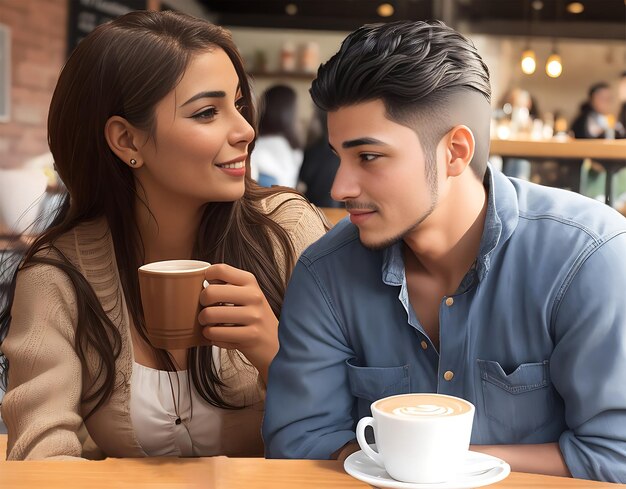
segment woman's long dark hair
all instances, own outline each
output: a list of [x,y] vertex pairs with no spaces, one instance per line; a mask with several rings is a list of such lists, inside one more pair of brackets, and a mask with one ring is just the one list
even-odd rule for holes
[[[20,269],[39,264],[55,265],[66,273],[76,290],[78,318],[76,328],[75,347],[84,367],[88,350],[96,352],[100,360],[100,369],[83,401],[94,405],[87,417],[106,403],[115,387],[115,362],[121,350],[119,327],[106,314],[87,280],[62,254],[37,253],[47,249],[54,249],[58,238],[82,223],[104,217],[108,223],[114,246],[123,291],[131,317],[140,335],[147,341],[139,290],[137,268],[143,264],[144,252],[133,211],[138,195],[132,170],[118,159],[108,146],[104,136],[105,123],[112,115],[119,115],[135,126],[154,133],[154,109],[157,103],[177,85],[193,55],[220,47],[229,56],[237,72],[245,105],[242,112],[247,121],[254,126],[254,110],[249,85],[240,56],[228,32],[205,21],[177,13],[140,11],[127,14],[97,28],[80,43],[67,62],[59,78],[51,103],[48,121],[48,141],[58,172],[68,191],[54,221],[28,248]],[[245,195],[236,202],[206,204],[191,258],[217,263],[226,263],[254,274],[274,313],[278,318],[286,285],[273,253],[277,243],[286,258],[287,277],[294,265],[293,247],[285,230],[261,211],[259,201],[278,191],[259,187],[247,175]],[[189,351],[187,367],[195,387],[208,403],[223,408],[235,408],[225,400],[224,387],[213,365],[210,347],[199,347]],[[11,311],[17,274],[16,269],[8,295],[8,303],[0,313],[0,342],[8,335],[11,322]],[[174,370],[173,362],[165,350],[156,350],[163,368]],[[1,379],[6,389],[9,369],[8,359],[0,354]]]

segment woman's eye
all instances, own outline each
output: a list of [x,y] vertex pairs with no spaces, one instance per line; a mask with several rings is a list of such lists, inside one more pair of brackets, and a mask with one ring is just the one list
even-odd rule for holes
[[241,112],[246,106],[245,101],[246,100],[242,97],[235,102],[235,106],[238,111]]
[[193,115],[192,118],[202,120],[211,120],[217,115],[218,111],[215,107],[210,107],[205,109],[204,110]]

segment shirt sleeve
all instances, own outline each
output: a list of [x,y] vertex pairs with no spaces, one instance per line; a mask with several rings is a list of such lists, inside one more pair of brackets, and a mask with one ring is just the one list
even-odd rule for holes
[[301,259],[296,266],[286,294],[279,326],[280,350],[270,368],[263,431],[267,458],[329,459],[331,454],[355,437],[352,411],[356,401],[350,392],[345,361],[356,356],[348,346],[339,321],[323,291],[323,286]]
[[555,329],[555,346],[551,359],[551,377],[556,388],[564,400],[567,429],[560,437],[560,447],[566,463],[574,477],[613,482],[626,482],[626,296],[626,259],[626,234],[619,234],[601,245],[584,260],[563,292],[563,296],[556,312]]
[[81,363],[74,348],[74,327],[76,319],[75,293],[72,284],[64,274],[53,266],[43,265],[32,265],[19,272],[16,287],[11,324],[8,335],[2,343],[2,350],[9,362],[8,388],[2,404],[2,416],[8,428],[7,460],[38,459],[64,459],[82,456],[82,445],[78,433],[83,423],[79,410],[82,387],[82,374]]

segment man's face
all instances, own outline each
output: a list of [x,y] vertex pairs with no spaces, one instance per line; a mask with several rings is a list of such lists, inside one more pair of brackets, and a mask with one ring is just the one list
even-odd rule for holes
[[332,199],[345,202],[351,221],[358,227],[361,241],[366,247],[376,249],[385,247],[400,239],[413,230],[432,213],[437,203],[437,193],[438,185],[434,154],[427,159],[417,134],[413,129],[387,119],[384,103],[379,99],[340,108],[328,114],[329,143],[341,160],[331,192]]
[[618,88],[618,94],[620,102],[625,103],[626,103],[626,75],[623,75],[621,79]]
[[609,88],[601,88],[596,91],[593,95],[591,99],[591,104],[593,109],[598,113],[606,115],[611,113],[613,106],[613,99],[611,91]]

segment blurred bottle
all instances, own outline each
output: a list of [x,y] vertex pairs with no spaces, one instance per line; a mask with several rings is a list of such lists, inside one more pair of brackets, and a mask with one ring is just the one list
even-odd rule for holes
[[554,114],[547,112],[544,116],[543,120],[542,139],[551,139],[554,134],[554,126],[555,122],[554,118]]
[[555,120],[554,129],[554,139],[568,139],[568,123],[566,118],[561,116],[557,116]]
[[606,125],[605,130],[605,139],[615,139],[615,127],[616,119],[615,115],[611,114],[607,114],[605,117],[605,121]]
[[304,44],[300,52],[300,68],[302,72],[307,73],[316,73],[319,66],[319,47],[318,43],[312,41]]
[[281,51],[281,57],[280,68],[282,72],[294,72],[296,68],[296,52],[294,44],[290,41],[286,41],[283,45]]
[[254,70],[260,73],[263,73],[267,71],[267,56],[264,50],[257,50],[254,54],[254,63],[253,61]]
[[511,109],[511,134],[514,138],[518,136],[525,137],[532,136],[533,122],[530,116],[530,108],[532,103],[530,95],[528,91],[516,88],[511,91],[510,97]]

